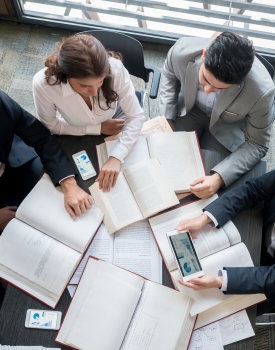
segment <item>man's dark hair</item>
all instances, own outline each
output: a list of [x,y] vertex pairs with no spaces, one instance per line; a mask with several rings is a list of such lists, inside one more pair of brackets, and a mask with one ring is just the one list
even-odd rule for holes
[[238,83],[247,75],[251,68],[254,60],[255,52],[252,42],[248,39],[235,34],[231,32],[224,32],[215,39],[207,50],[204,62],[205,68],[212,73],[217,80],[227,84],[234,84]]

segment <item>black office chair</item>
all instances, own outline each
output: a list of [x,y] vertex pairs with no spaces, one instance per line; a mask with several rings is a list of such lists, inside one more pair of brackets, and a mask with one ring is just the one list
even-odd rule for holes
[[[156,99],[157,97],[159,86],[161,73],[159,69],[152,65],[145,65],[144,62],[143,50],[142,46],[139,41],[133,38],[121,33],[115,31],[99,30],[90,30],[82,32],[75,34],[90,34],[97,38],[103,44],[105,48],[116,52],[120,52],[123,57],[123,63],[124,65],[131,75],[142,79],[145,83],[145,90],[136,90],[136,95],[140,103],[141,107],[143,107],[146,95],[148,94],[146,90],[149,79],[150,73],[153,73],[153,77],[149,94],[150,99]],[[149,118],[150,116],[150,107],[149,109]]]
[[274,68],[271,64],[271,63],[266,60],[262,55],[256,52],[255,54],[256,56],[266,68],[270,75],[273,80],[274,74]]

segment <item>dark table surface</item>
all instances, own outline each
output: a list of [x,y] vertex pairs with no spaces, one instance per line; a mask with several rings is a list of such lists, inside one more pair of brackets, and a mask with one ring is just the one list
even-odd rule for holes
[[[50,347],[67,349],[54,342],[57,331],[30,329],[24,327],[27,309],[39,309],[46,310],[50,308],[16,288],[8,284],[8,286],[0,314],[0,344],[5,345],[23,345],[28,346],[41,345],[45,347]],[[261,203],[243,212],[232,220],[241,234],[242,240],[247,246],[255,265],[259,265],[260,257],[262,234],[262,218],[263,204]],[[104,136],[56,136],[58,141],[72,162],[72,154],[85,150],[98,173],[97,159],[96,158],[95,145],[104,142]],[[259,162],[255,167],[245,174],[234,183],[230,187],[219,192],[219,194],[232,188],[237,186],[254,177],[258,177],[266,172],[265,162]],[[223,155],[210,151],[202,151],[202,153],[207,173],[217,164],[224,159]],[[225,350],[250,350],[254,348],[254,338],[250,338],[245,340],[225,346]],[[57,311],[61,311],[64,316],[71,300],[69,293],[66,289],[56,308]],[[92,185],[96,177],[83,181],[79,175],[77,179],[79,186],[88,191],[88,187]],[[256,316],[256,305],[247,310],[251,322],[254,327]],[[163,272],[163,284],[172,287],[171,280],[164,265]],[[193,194],[181,200],[181,204],[197,199]]]

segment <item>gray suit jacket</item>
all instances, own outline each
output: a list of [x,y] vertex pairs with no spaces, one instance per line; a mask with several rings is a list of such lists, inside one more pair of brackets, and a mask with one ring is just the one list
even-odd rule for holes
[[[219,173],[227,186],[256,164],[267,153],[273,119],[275,86],[268,72],[259,60],[255,58],[252,68],[243,81],[238,84],[234,84],[222,92],[217,99],[212,112],[209,129],[213,136],[233,153],[211,170]],[[164,65],[160,93],[160,114],[166,116],[166,118],[175,120],[177,116],[184,116],[192,109],[195,103],[199,80],[199,71],[201,63],[202,50],[210,44],[212,39],[183,37],[170,49]],[[185,96],[183,105],[178,105],[178,96],[182,85]]]

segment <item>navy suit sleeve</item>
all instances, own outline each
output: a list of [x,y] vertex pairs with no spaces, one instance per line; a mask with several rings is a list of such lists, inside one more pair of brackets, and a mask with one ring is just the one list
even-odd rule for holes
[[13,125],[14,134],[18,136],[28,145],[34,148],[37,153],[40,157],[42,163],[45,169],[56,187],[62,179],[70,175],[75,175],[75,170],[58,143],[45,126],[38,120],[22,108],[13,100],[9,96],[2,92],[0,93],[2,107]]
[[228,284],[226,294],[251,294],[262,293],[266,294],[275,293],[275,265],[270,266],[256,267],[226,267],[228,279]]
[[239,213],[260,201],[264,200],[268,200],[272,198],[275,194],[275,170],[274,170],[256,179],[252,179],[247,182],[246,183],[235,188],[222,195],[222,196],[204,208],[204,210],[212,214],[216,219],[218,223],[218,227],[222,226],[231,219],[235,217]]

